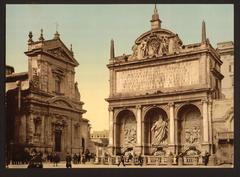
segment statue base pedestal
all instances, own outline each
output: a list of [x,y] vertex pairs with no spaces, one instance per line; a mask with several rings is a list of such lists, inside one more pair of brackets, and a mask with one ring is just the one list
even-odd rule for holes
[[173,153],[171,154],[177,154],[176,149],[177,149],[175,144],[169,144],[167,150],[167,154]]
[[209,160],[207,165],[210,166],[215,166],[217,163],[216,155],[214,154],[213,154],[209,156]]
[[183,165],[183,159],[184,158],[180,157],[178,159],[178,165],[181,166]]
[[142,154],[144,152],[142,151],[143,147],[141,146],[135,146],[134,149],[134,153],[137,155]]

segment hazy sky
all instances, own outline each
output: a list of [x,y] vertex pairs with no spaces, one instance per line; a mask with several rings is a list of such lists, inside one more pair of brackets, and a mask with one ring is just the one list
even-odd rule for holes
[[[68,46],[73,45],[74,56],[78,61],[80,65],[76,68],[76,80],[78,83],[82,101],[85,102],[84,108],[88,112],[83,116],[90,120],[93,130],[99,130],[108,129],[108,114],[107,103],[104,99],[108,97],[109,91],[109,83],[108,85],[109,74],[106,65],[108,63],[111,37],[115,42],[115,55],[130,54],[132,46],[136,38],[146,31],[150,30],[150,21],[153,11],[154,5],[7,5],[6,14],[6,64],[14,66],[16,72],[20,72],[27,71],[27,58],[24,53],[27,49],[28,32],[32,31],[34,40],[38,39],[40,35],[40,29],[43,28],[45,39],[52,39],[56,29],[56,22],[59,24],[58,31],[63,42]],[[196,43],[201,41],[201,24],[203,19],[206,21],[207,35],[214,48],[218,42],[227,41],[233,41],[233,5],[163,5],[159,4],[157,6],[162,23],[162,27],[178,34],[184,44]]]

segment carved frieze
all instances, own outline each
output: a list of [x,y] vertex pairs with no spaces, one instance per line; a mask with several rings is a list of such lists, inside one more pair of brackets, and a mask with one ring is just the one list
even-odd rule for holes
[[151,33],[150,35],[146,36],[139,41],[137,42],[139,43],[134,44],[132,48],[133,52],[132,56],[129,58],[134,59],[142,59],[155,57],[159,57],[165,55],[176,53],[177,53],[180,51],[181,47],[181,42],[177,35],[169,35],[158,33]]

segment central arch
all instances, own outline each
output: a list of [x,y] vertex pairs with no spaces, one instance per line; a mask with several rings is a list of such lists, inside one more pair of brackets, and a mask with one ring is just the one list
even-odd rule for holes
[[149,155],[155,153],[159,148],[163,149],[161,148],[168,143],[168,117],[166,112],[161,108],[157,107],[153,107],[147,111],[144,117],[144,153],[145,155]]
[[116,120],[116,146],[117,148],[116,153],[118,154],[123,153],[130,149],[133,149],[136,144],[137,134],[136,136],[137,130],[137,122],[135,116],[133,112],[129,110],[124,110],[118,113]]

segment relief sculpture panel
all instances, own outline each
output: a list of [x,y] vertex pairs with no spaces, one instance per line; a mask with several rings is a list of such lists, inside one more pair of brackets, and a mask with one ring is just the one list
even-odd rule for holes
[[122,131],[121,129],[122,135],[122,143],[123,147],[133,147],[135,145],[136,141],[136,121],[134,117],[129,117],[125,119],[124,119],[122,123]]

